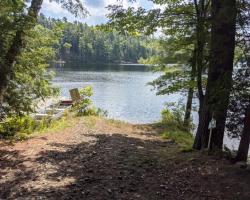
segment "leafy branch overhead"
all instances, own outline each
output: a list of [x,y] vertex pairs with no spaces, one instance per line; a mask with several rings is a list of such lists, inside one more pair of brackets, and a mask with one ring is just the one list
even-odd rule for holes
[[67,10],[76,17],[81,17],[79,18],[85,17],[89,14],[88,10],[86,8],[83,4],[83,1],[81,0],[51,0],[54,1],[61,5],[62,7],[63,8]]
[[[162,9],[158,8],[159,9],[153,9],[147,10],[141,7],[137,9],[132,7],[125,9],[120,5],[112,5],[108,6],[109,14],[106,16],[110,19],[106,26],[113,28],[127,34],[133,34],[138,33],[151,34],[155,32],[160,28],[163,28],[173,33],[174,28],[176,33],[181,33],[185,28],[185,31],[192,31],[192,28],[195,24],[195,11],[193,6],[191,2],[184,3],[181,1],[178,2],[174,1],[163,1],[159,2],[154,0],[153,2],[160,5],[164,5]],[[189,20],[187,23],[187,19]]]

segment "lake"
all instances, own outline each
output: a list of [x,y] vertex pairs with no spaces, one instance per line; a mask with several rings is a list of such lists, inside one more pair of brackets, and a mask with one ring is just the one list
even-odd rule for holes
[[72,63],[70,64],[66,64],[62,67],[57,66],[52,69],[56,72],[56,76],[53,81],[53,84],[57,86],[61,89],[61,95],[69,98],[69,90],[73,88],[81,88],[85,86],[92,86],[94,90],[94,94],[92,98],[94,105],[108,111],[108,117],[132,123],[152,123],[160,120],[160,114],[165,102],[176,102],[180,98],[180,94],[176,94],[165,96],[156,96],[155,91],[152,86],[146,84],[158,77],[161,73],[153,73],[147,66],[141,65],[82,65],[78,63]]

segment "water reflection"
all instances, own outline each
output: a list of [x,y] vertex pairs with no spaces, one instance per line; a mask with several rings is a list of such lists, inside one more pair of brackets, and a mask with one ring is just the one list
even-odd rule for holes
[[109,117],[122,120],[133,123],[151,123],[160,120],[160,114],[165,102],[179,101],[180,95],[176,94],[165,96],[156,96],[151,86],[146,84],[160,75],[159,73],[152,73],[147,66],[139,65],[81,65],[75,63],[64,67],[55,67],[56,75],[53,83],[61,88],[61,96],[69,96],[68,89],[75,88],[81,88],[87,85],[93,86],[94,91],[93,100],[95,105],[108,111]]
[[66,63],[58,63],[54,64],[54,66],[58,71],[62,70],[63,71],[103,71],[132,71],[132,72],[136,71],[143,72],[147,72],[151,71],[149,66],[144,65],[140,64],[87,64],[76,62],[68,62]]

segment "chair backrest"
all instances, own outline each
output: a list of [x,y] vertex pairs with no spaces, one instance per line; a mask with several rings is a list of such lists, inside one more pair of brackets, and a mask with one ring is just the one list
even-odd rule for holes
[[70,90],[70,95],[73,102],[77,102],[77,101],[81,100],[81,98],[78,88],[75,88]]

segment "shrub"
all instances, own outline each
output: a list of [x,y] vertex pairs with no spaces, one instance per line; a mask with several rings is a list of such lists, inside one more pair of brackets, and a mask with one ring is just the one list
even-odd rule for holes
[[166,106],[167,107],[163,109],[161,113],[162,121],[162,123],[168,126],[174,126],[179,129],[181,130],[188,131],[193,129],[194,127],[193,123],[191,121],[188,127],[183,124],[184,122],[185,108],[186,107],[179,103],[167,103]]
[[51,120],[45,118],[42,120],[38,120],[40,121],[35,120],[29,116],[24,116],[20,117],[18,116],[14,116],[16,117],[11,117],[7,118],[2,122],[0,124],[0,135],[5,138],[10,138],[14,136],[18,133],[20,133],[24,135],[30,134],[35,131],[37,130],[41,130],[45,128],[49,127]]
[[172,123],[174,120],[174,116],[171,112],[171,111],[165,108],[165,109],[162,110],[161,114],[162,118],[162,122],[165,123]]
[[92,100],[89,98],[93,95],[93,91],[92,87],[88,86],[85,87],[79,91],[80,93],[81,100],[75,103],[73,106],[72,110],[76,112],[77,114],[77,116],[88,116],[92,115],[99,116],[107,116],[107,111],[105,111],[99,108],[96,108],[93,104]]

